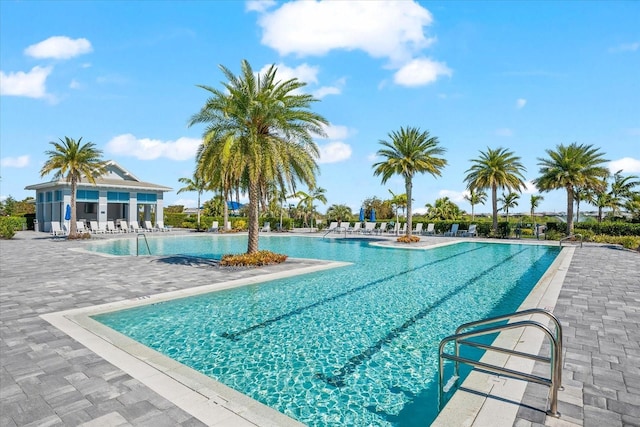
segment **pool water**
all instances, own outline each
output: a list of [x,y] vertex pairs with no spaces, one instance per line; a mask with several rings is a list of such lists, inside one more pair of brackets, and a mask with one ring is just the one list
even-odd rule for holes
[[[260,238],[260,248],[299,257],[346,261],[354,263],[345,267],[99,315],[95,319],[140,342],[310,426],[428,426],[437,415],[437,361],[439,340],[454,332],[457,325],[469,321],[516,310],[559,253],[558,247],[467,242],[424,250],[395,249],[370,246],[366,241],[351,239],[319,239],[277,236]],[[219,258],[222,254],[242,252],[246,249],[246,237],[206,236],[205,238],[171,237],[152,247],[152,253],[178,253]]]

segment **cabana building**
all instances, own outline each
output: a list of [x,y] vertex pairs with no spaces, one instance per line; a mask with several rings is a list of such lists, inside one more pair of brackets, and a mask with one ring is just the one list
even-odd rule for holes
[[[128,171],[113,161],[108,161],[105,174],[95,178],[95,185],[84,178],[77,184],[76,205],[76,212],[77,220],[86,222],[95,221],[103,223],[112,219],[116,225],[122,220],[126,220],[128,224],[134,220],[140,221],[151,220],[154,224],[163,220],[163,194],[173,188],[141,181]],[[59,180],[26,186],[25,190],[36,190],[36,217],[34,223],[35,231],[51,232],[51,222],[65,223],[66,206],[71,204],[71,184],[63,178]]]

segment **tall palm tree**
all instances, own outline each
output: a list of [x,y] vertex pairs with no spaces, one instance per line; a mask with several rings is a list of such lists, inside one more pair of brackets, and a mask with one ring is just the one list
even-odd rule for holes
[[472,210],[472,221],[474,221],[475,215],[474,209],[475,205],[480,204],[484,205],[485,201],[486,203],[487,196],[486,192],[482,190],[478,190],[472,189],[469,194],[464,196],[464,199],[470,203]]
[[437,199],[433,205],[428,203],[424,206],[428,209],[427,214],[430,219],[451,220],[458,220],[461,216],[461,211],[459,207],[446,196]]
[[353,214],[351,209],[349,206],[342,204],[334,204],[329,207],[326,214],[328,220],[343,221],[352,219]]
[[504,210],[506,213],[506,221],[509,222],[509,209],[518,206],[517,200],[521,197],[517,193],[513,192],[507,193],[509,194],[502,193],[502,197],[498,199],[502,204],[501,210]]
[[632,196],[634,192],[633,188],[640,185],[640,181],[637,181],[638,176],[631,175],[624,177],[622,174],[622,170],[618,170],[613,176],[613,180],[609,194],[611,197],[611,206],[613,210],[612,214],[614,217],[618,216],[618,211],[625,205],[625,200],[629,200]]
[[603,181],[608,174],[607,169],[601,165],[607,161],[602,157],[605,155],[591,145],[578,144],[574,142],[568,145],[559,144],[555,150],[546,149],[547,158],[539,158],[540,176],[532,181],[541,192],[565,188],[567,195],[567,229],[569,234],[573,233],[574,225],[573,214],[574,192],[575,187],[591,189],[601,187]]
[[304,220],[306,224],[308,214],[311,216],[311,222],[310,226],[313,227],[313,223],[314,203],[316,200],[324,204],[328,203],[325,195],[326,189],[319,187],[309,191],[308,193],[301,191],[296,192],[293,196],[300,199],[298,206],[303,208],[304,216]]
[[520,191],[525,187],[524,178],[522,174],[527,169],[520,163],[520,158],[506,148],[499,148],[495,149],[487,148],[486,152],[480,152],[479,158],[471,160],[472,165],[466,172],[465,181],[469,190],[491,189],[492,210],[493,220],[493,232],[497,234],[498,220],[498,209],[497,204],[498,200],[497,189],[500,188],[510,191]]
[[184,192],[190,192],[194,191],[197,192],[197,229],[200,230],[200,223],[201,195],[205,190],[207,186],[205,182],[202,178],[198,173],[194,173],[193,178],[187,178],[185,177],[179,178],[179,182],[186,185],[178,190],[177,194]]
[[447,164],[446,159],[437,156],[444,154],[446,150],[439,146],[438,138],[430,135],[428,131],[421,132],[418,128],[409,127],[405,128],[401,127],[399,131],[394,131],[388,134],[390,141],[381,140],[380,144],[385,148],[380,149],[376,154],[386,159],[373,165],[375,176],[382,176],[382,185],[386,183],[388,179],[397,174],[403,176],[405,183],[405,190],[407,197],[407,236],[412,235],[412,193],[413,177],[418,173],[428,173],[435,177],[441,176],[441,171]]
[[400,221],[399,220],[399,209],[402,209],[403,215],[407,205],[407,194],[405,193],[399,194],[395,194],[390,188],[388,190],[392,197],[388,202],[393,206],[396,218],[396,222]]
[[574,188],[574,197],[576,208],[576,212],[575,219],[576,217],[576,222],[580,222],[580,204],[583,200],[588,203],[594,203],[595,199],[595,193],[591,189],[580,187],[579,186]]
[[329,123],[324,117],[310,110],[311,103],[318,101],[312,96],[299,91],[306,84],[296,79],[281,81],[277,79],[277,69],[273,64],[262,74],[256,75],[248,62],[243,60],[241,66],[241,73],[237,76],[224,66],[220,67],[228,81],[222,83],[222,90],[202,85],[198,86],[210,92],[210,96],[199,112],[192,116],[189,125],[203,123],[207,125],[203,139],[213,146],[212,151],[222,153],[226,152],[226,157],[235,168],[248,190],[249,202],[248,246],[247,253],[258,252],[259,226],[259,207],[261,196],[261,188],[265,188],[265,184],[274,181],[282,188],[288,187],[294,189],[296,180],[300,180],[311,188],[315,187],[315,175],[318,169],[315,159],[319,158],[319,150],[311,135],[325,135],[323,126]]
[[71,185],[71,218],[70,223],[69,238],[77,238],[77,224],[76,201],[77,184],[84,179],[95,185],[95,177],[106,173],[106,163],[101,158],[103,154],[101,150],[97,149],[94,143],[88,142],[82,145],[82,137],[76,141],[71,138],[65,136],[65,139],[60,139],[60,142],[49,142],[55,148],[44,153],[50,157],[41,168],[41,177],[55,171],[54,175],[54,179],[65,178]]
[[540,203],[544,200],[544,197],[540,195],[533,195],[533,193],[530,197],[530,212],[532,221],[535,225],[535,219],[534,217],[535,209],[539,207]]

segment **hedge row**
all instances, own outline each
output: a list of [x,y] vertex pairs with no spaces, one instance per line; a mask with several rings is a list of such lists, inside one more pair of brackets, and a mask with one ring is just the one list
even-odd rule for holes
[[10,239],[14,237],[16,231],[21,230],[26,226],[25,217],[0,217],[0,238],[6,239]]

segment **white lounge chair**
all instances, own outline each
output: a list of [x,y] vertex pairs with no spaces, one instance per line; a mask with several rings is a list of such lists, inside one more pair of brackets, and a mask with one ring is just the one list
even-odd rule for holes
[[60,223],[58,222],[51,222],[50,225],[50,234],[55,237],[62,236],[66,234],[61,227]]
[[147,231],[152,232],[159,231],[158,229],[153,227],[151,222],[150,220],[146,220],[145,222],[144,220],[144,230]]
[[84,233],[88,231],[85,226],[85,225],[84,221],[77,221],[76,224],[76,229],[78,233]]
[[97,221],[92,221],[94,220],[90,221],[90,229],[91,233],[97,234],[101,233],[105,233],[105,230],[100,228],[100,227]]
[[218,232],[219,230],[219,222],[217,221],[213,221],[211,227],[206,231],[211,232]]
[[126,220],[120,220],[119,225],[120,232],[124,233],[128,233],[130,230],[128,226],[128,224]]
[[110,220],[106,222],[106,232],[111,233],[118,233],[121,231],[115,226],[114,221]]
[[168,232],[172,230],[170,228],[165,226],[163,221],[157,221],[157,222],[156,226],[159,231],[164,232]]
[[387,222],[383,222],[378,225],[380,226],[374,229],[374,233],[379,234],[386,232],[387,224]]
[[348,228],[347,232],[348,231],[350,233],[358,233],[361,231],[362,227],[362,223],[360,222],[355,222],[353,226]]
[[362,231],[363,234],[372,234],[374,231],[376,224],[375,222],[365,222],[364,228]]
[[336,221],[331,221],[328,227],[328,231],[330,231],[335,230],[338,226],[338,222]]
[[137,233],[141,231],[142,229],[139,225],[137,220],[131,220],[129,226],[129,228],[131,232],[135,232]]
[[348,231],[350,227],[350,222],[348,221],[342,221],[336,229],[336,231],[337,233],[344,232]]
[[271,231],[270,222],[264,222],[264,223],[261,229],[259,230],[262,232],[269,232]]
[[412,231],[412,233],[418,235],[422,233],[423,225],[423,223],[417,223],[415,227]]
[[426,230],[423,230],[423,235],[435,235],[435,224],[433,223],[429,223]]
[[476,237],[477,235],[477,226],[476,224],[472,224],[469,226],[469,230],[468,230],[463,233],[462,234],[463,237]]
[[398,230],[397,235],[406,234],[407,223],[406,222],[402,224],[402,225]]
[[449,236],[454,237],[456,236],[458,232],[459,224],[455,223],[456,224],[452,224],[451,229],[443,234],[445,235],[443,236]]

